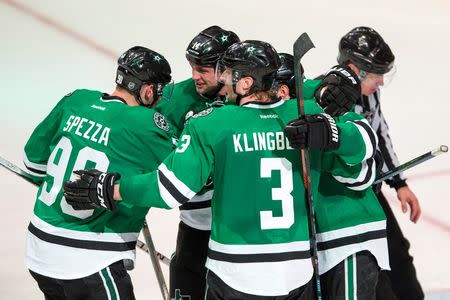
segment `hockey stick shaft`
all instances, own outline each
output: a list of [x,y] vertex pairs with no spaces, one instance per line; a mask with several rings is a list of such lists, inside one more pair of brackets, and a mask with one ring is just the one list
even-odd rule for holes
[[[315,221],[314,202],[312,194],[310,168],[309,153],[307,149],[301,149],[300,153],[302,164],[303,186],[304,184],[308,213],[308,219],[310,234],[311,252],[314,275],[314,279],[316,290],[316,296],[318,300],[322,299],[320,283],[317,248]],[[296,83],[296,89],[298,112],[299,117],[305,117],[303,89],[303,74],[301,64],[301,59],[310,49],[314,48],[314,45],[309,37],[306,33],[302,33],[294,44],[293,50],[294,56],[294,71]]]
[[149,228],[146,221],[144,221],[143,229],[142,229],[144,237],[146,241],[149,251],[148,253],[150,257],[155,273],[161,292],[162,296],[164,300],[169,300],[170,295],[169,294],[167,286],[164,278],[158,258],[155,252],[156,252]]
[[448,152],[448,148],[446,145],[442,145],[437,148],[424,154],[417,157],[401,165],[378,176],[373,184],[377,184],[382,182],[411,168],[426,161],[439,155]]
[[[157,257],[161,262],[167,266],[169,266],[171,261],[172,260],[161,253],[155,250],[154,252]],[[141,240],[137,240],[136,247],[137,248],[147,253],[149,253],[149,249],[146,243],[142,242]]]
[[[33,179],[32,175],[23,170],[14,164],[12,163],[0,156],[0,165],[1,165],[8,170],[19,176],[23,179],[27,181],[36,186],[40,186],[35,182],[33,180]],[[155,250],[154,251],[154,252],[157,258],[162,261],[165,265],[169,265],[170,263],[170,259],[161,253]],[[145,243],[139,240],[137,240],[136,247],[148,253],[149,252],[148,247]]]

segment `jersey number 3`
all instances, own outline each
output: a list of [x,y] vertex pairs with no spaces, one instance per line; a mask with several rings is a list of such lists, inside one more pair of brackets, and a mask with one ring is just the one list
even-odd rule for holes
[[294,223],[294,206],[293,197],[291,194],[293,190],[293,186],[292,163],[285,158],[261,158],[260,178],[268,178],[272,177],[272,171],[280,171],[280,180],[281,184],[279,188],[272,188],[272,200],[281,201],[282,212],[282,216],[274,216],[272,211],[260,211],[261,229],[286,229],[291,227]]

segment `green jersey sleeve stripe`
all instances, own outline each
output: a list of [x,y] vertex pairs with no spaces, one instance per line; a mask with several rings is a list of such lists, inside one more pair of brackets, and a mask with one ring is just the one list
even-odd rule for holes
[[31,162],[28,158],[25,152],[23,156],[23,161],[26,168],[29,169],[35,170],[36,173],[42,173],[40,172],[46,173],[47,169],[47,165],[45,164],[40,164]]
[[375,166],[374,159],[369,159],[361,163],[361,169],[357,177],[355,178],[333,175],[333,176],[338,182],[343,183],[346,187],[350,189],[359,191],[363,190],[367,188],[372,184],[375,179]]
[[181,193],[176,188],[164,174],[164,173],[159,170],[158,171],[158,178],[161,195],[164,200],[171,208],[179,206],[190,200]]
[[377,148],[378,140],[377,136],[371,127],[368,123],[367,120],[360,120],[356,121],[352,121],[357,127],[361,134],[365,143],[366,147],[366,153],[363,159],[364,160],[374,157]]
[[167,183],[170,188],[168,191],[171,192],[174,197],[178,202],[182,204],[188,201],[195,196],[196,193],[193,191],[180,180],[176,176],[172,171],[171,172],[163,162],[158,168],[159,174],[163,175],[167,179]]
[[211,200],[206,200],[208,201],[196,202],[192,202],[184,203],[180,208],[180,210],[192,210],[197,209],[210,208],[211,206]]

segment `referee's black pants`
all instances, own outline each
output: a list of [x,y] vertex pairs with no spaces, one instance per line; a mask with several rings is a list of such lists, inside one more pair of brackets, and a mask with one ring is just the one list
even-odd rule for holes
[[424,299],[424,294],[420,284],[417,278],[412,256],[409,253],[410,244],[403,234],[389,204],[381,191],[377,193],[378,200],[384,211],[387,219],[387,237],[389,252],[391,271],[381,271],[377,287],[377,300],[420,300]]

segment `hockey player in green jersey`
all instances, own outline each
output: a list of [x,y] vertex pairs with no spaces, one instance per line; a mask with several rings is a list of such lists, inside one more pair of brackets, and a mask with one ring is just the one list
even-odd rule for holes
[[[182,131],[187,118],[209,107],[223,106],[225,99],[225,87],[215,79],[215,65],[228,47],[240,39],[234,32],[223,29],[218,26],[210,26],[202,31],[191,40],[186,50],[186,56],[192,71],[192,77],[174,85],[173,93],[168,89],[164,90],[163,98],[155,108],[168,118],[171,123],[175,125],[178,136]],[[189,296],[193,299],[200,299],[204,297],[206,270],[205,265],[211,226],[211,199],[213,191],[213,186],[210,180],[205,188],[188,203],[180,207],[180,220],[177,238],[176,250],[171,260],[169,276],[170,280],[170,297],[174,299],[176,293]]]
[[202,31],[191,40],[186,50],[186,58],[190,65],[192,72],[191,78],[185,80],[175,84],[172,92],[168,89],[164,91],[162,100],[156,105],[156,110],[166,116],[170,123],[174,125],[179,135],[183,131],[185,121],[190,116],[212,106],[220,106],[224,104],[226,91],[223,85],[215,77],[215,65],[227,48],[236,42],[239,42],[239,37],[232,31],[225,30],[218,26],[210,26]]
[[[301,181],[301,164],[298,153],[289,145],[283,132],[285,125],[297,115],[296,102],[280,100],[275,95],[274,77],[279,65],[277,53],[269,44],[258,41],[244,41],[232,45],[221,60],[221,81],[228,86],[228,97],[239,105],[227,105],[219,109],[211,108],[193,116],[188,122],[176,150],[169,155],[154,173],[122,178],[120,184],[114,184],[118,175],[97,170],[79,171],[79,179],[65,184],[65,197],[75,208],[100,206],[114,210],[114,199],[123,201],[129,205],[138,205],[172,208],[187,202],[204,186],[211,174],[215,184],[212,202],[212,228],[206,265],[208,269],[206,299],[274,299],[310,299],[312,268],[309,251],[309,236],[304,190]],[[305,105],[306,113],[312,114],[311,121],[304,124],[303,129],[304,135],[312,135],[315,139],[303,139],[305,147],[317,150],[311,150],[311,177],[313,184],[313,191],[317,191],[318,178],[322,170],[322,156],[329,152],[340,159],[334,163],[358,165],[372,149],[364,137],[365,131],[350,121],[336,125],[333,120],[327,117],[314,101],[310,100]],[[107,184],[99,185],[99,179],[104,177]],[[101,201],[98,195],[107,195]]]
[[148,210],[148,206],[131,206],[125,202],[118,203],[114,213],[103,209],[77,210],[67,203],[62,194],[62,184],[72,176],[72,171],[82,168],[96,168],[100,170],[119,172],[126,176],[148,172],[155,169],[174,147],[172,140],[174,133],[170,125],[161,114],[151,109],[162,95],[162,90],[171,79],[171,68],[163,56],[146,48],[137,46],[128,50],[119,58],[116,79],[117,86],[111,95],[91,90],[76,90],[62,98],[52,111],[34,130],[25,147],[24,164],[40,185],[34,209],[34,214],[28,228],[26,254],[26,264],[47,299],[134,299],[133,287],[129,275],[124,267],[123,260],[134,261],[136,241]]

